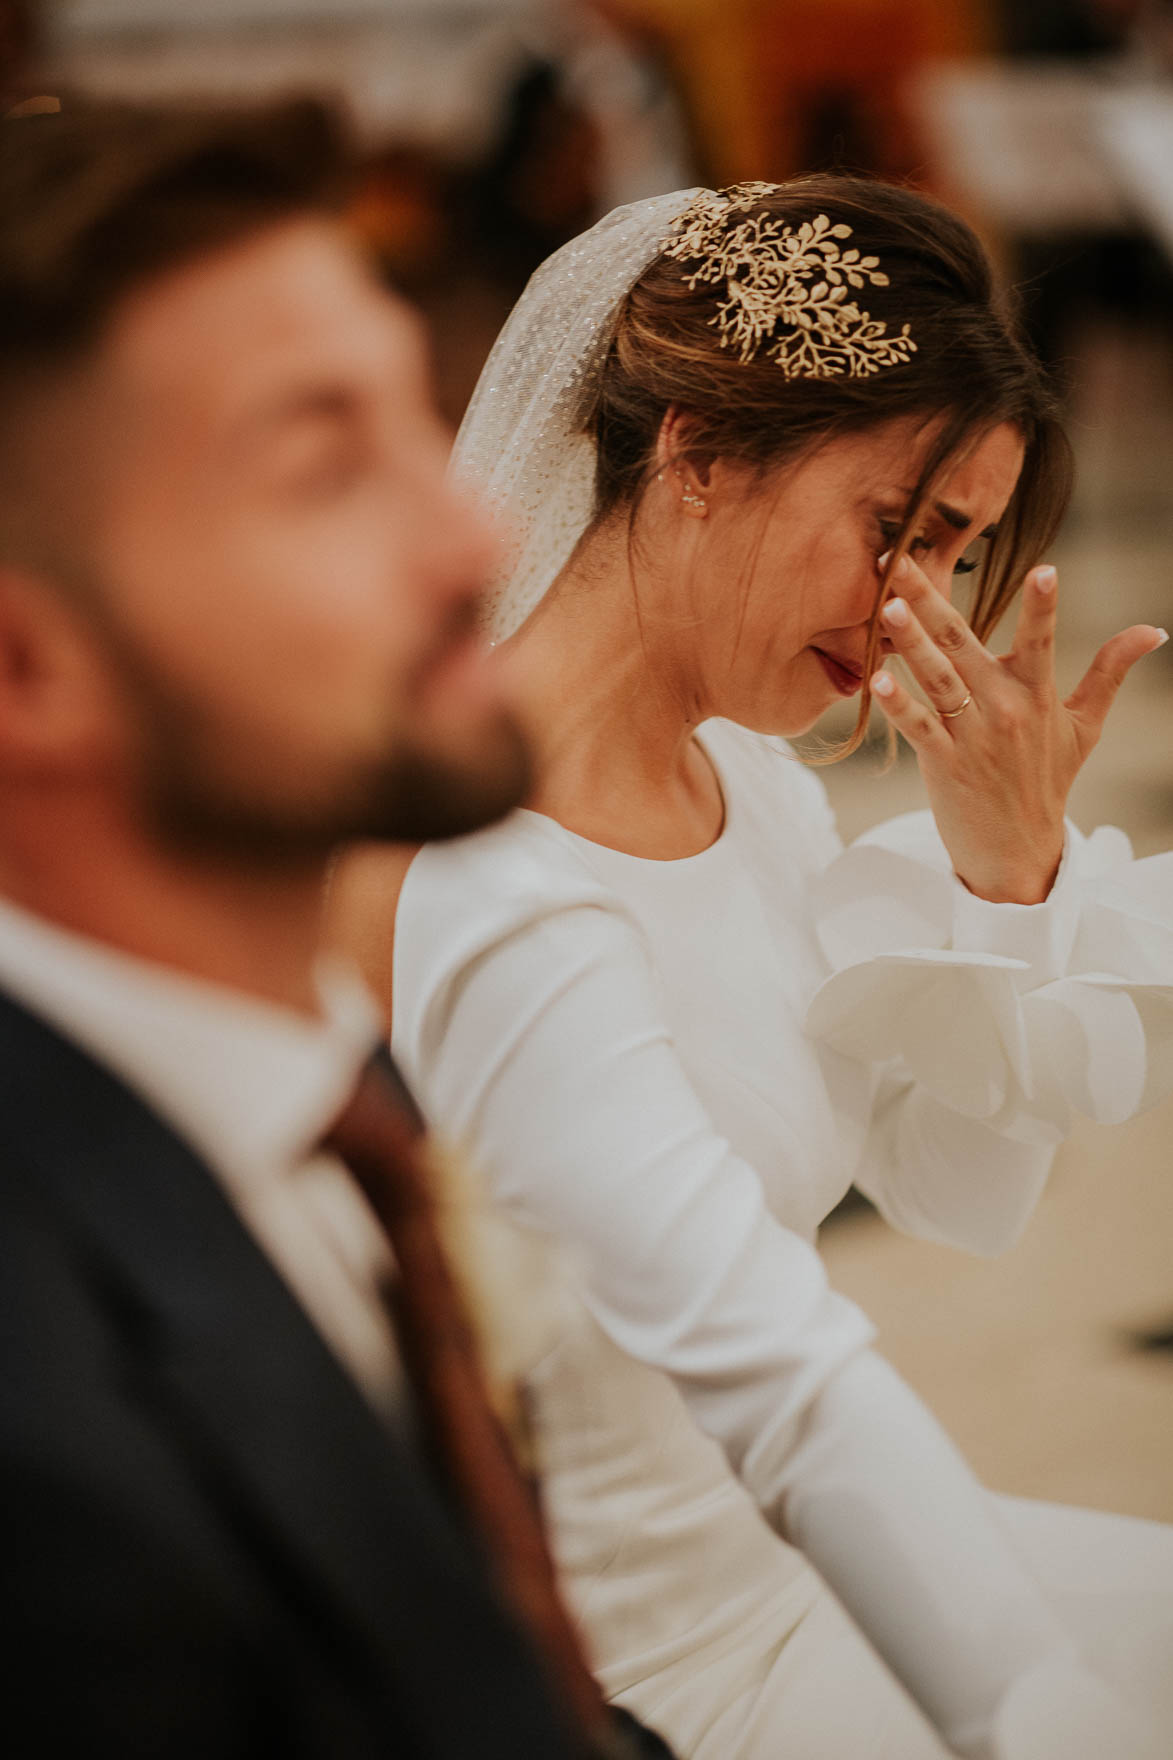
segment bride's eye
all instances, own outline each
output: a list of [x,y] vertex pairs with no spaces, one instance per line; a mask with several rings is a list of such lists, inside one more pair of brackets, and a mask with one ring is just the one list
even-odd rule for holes
[[973,540],[967,547],[962,555],[954,565],[953,571],[954,575],[964,575],[975,571],[982,564],[986,550],[986,540],[980,537]]
[[[898,539],[903,528],[901,522],[891,521],[881,519],[876,522],[881,538],[879,553],[891,548]],[[909,542],[907,548],[909,554],[926,553],[934,547],[931,540],[922,535],[916,535]]]
[[[992,533],[985,532],[972,540],[954,566],[952,571],[956,575],[966,575],[978,569],[984,560],[987,542]],[[878,518],[877,525],[880,535],[879,551],[890,548],[899,538],[902,522]],[[909,554],[925,554],[935,549],[934,541],[923,535],[917,535],[908,543]]]

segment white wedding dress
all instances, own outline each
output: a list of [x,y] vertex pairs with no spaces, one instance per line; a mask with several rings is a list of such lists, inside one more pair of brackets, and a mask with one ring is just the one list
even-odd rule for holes
[[[897,1442],[905,1421],[896,1377],[865,1390],[879,1417],[873,1434],[852,1421],[801,1479],[811,1403],[876,1363],[867,1318],[828,1289],[813,1243],[820,1222],[854,1180],[898,1229],[989,1254],[1012,1242],[1029,1219],[1073,1111],[1120,1120],[1173,1086],[1173,856],[1134,862],[1120,832],[1071,833],[1052,898],[1035,908],[985,904],[957,883],[928,813],[892,821],[843,853],[820,782],[776,741],[715,720],[700,731],[726,798],[725,829],[711,849],[682,861],[645,861],[588,842],[529,810],[473,837],[426,848],[412,864],[398,905],[392,1047],[426,1109],[468,1145],[499,1198],[521,1218],[570,1244],[578,1281],[558,1339],[532,1371],[545,1499],[560,1568],[608,1693],[663,1732],[685,1760],[919,1760],[944,1753],[940,1739],[858,1630],[898,1627],[910,1583],[964,1654],[971,1578],[885,1534],[885,1511],[903,1495],[929,1506],[953,1467],[915,1484]],[[992,1498],[977,1493],[1100,1674],[1173,1736],[1173,1528]],[[853,1622],[781,1530],[798,1537],[837,1585],[864,1574]],[[835,1481],[829,1540],[810,1515],[826,1480]],[[1028,1736],[973,1753],[1051,1754]],[[944,1489],[937,1531],[965,1553]]]

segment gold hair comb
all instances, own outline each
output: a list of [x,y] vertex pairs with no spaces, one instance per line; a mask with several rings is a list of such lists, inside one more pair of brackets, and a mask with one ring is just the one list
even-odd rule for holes
[[734,347],[743,363],[751,362],[766,338],[776,338],[767,351],[788,378],[864,377],[907,361],[916,348],[907,323],[896,336],[849,297],[849,289],[890,284],[874,256],[861,256],[858,249],[841,250],[839,241],[852,237],[852,227],[821,214],[795,228],[761,214],[731,224],[731,217],[748,212],[776,188],[770,183],[741,183],[721,192],[701,191],[675,222],[677,229],[664,246],[665,255],[682,262],[700,260],[701,266],[685,278],[687,286],[725,282],[725,295],[712,322],[721,329],[721,347]]

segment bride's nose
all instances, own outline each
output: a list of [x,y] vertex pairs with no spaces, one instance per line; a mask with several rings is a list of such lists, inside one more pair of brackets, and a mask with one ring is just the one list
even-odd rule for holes
[[951,603],[954,584],[953,566],[951,562],[936,562],[931,558],[927,558],[919,564],[932,586],[947,603]]

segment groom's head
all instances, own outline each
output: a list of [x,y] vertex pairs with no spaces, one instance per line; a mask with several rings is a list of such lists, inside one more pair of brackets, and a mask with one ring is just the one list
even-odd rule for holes
[[306,102],[248,114],[159,113],[103,105],[0,123],[0,816],[95,791],[147,836],[203,856],[250,864],[304,863],[351,836],[421,839],[471,828],[507,809],[525,788],[523,742],[475,639],[476,606],[489,555],[485,530],[443,481],[447,438],[432,408],[419,325],[364,265],[334,216],[347,174],[345,139],[329,112]]

